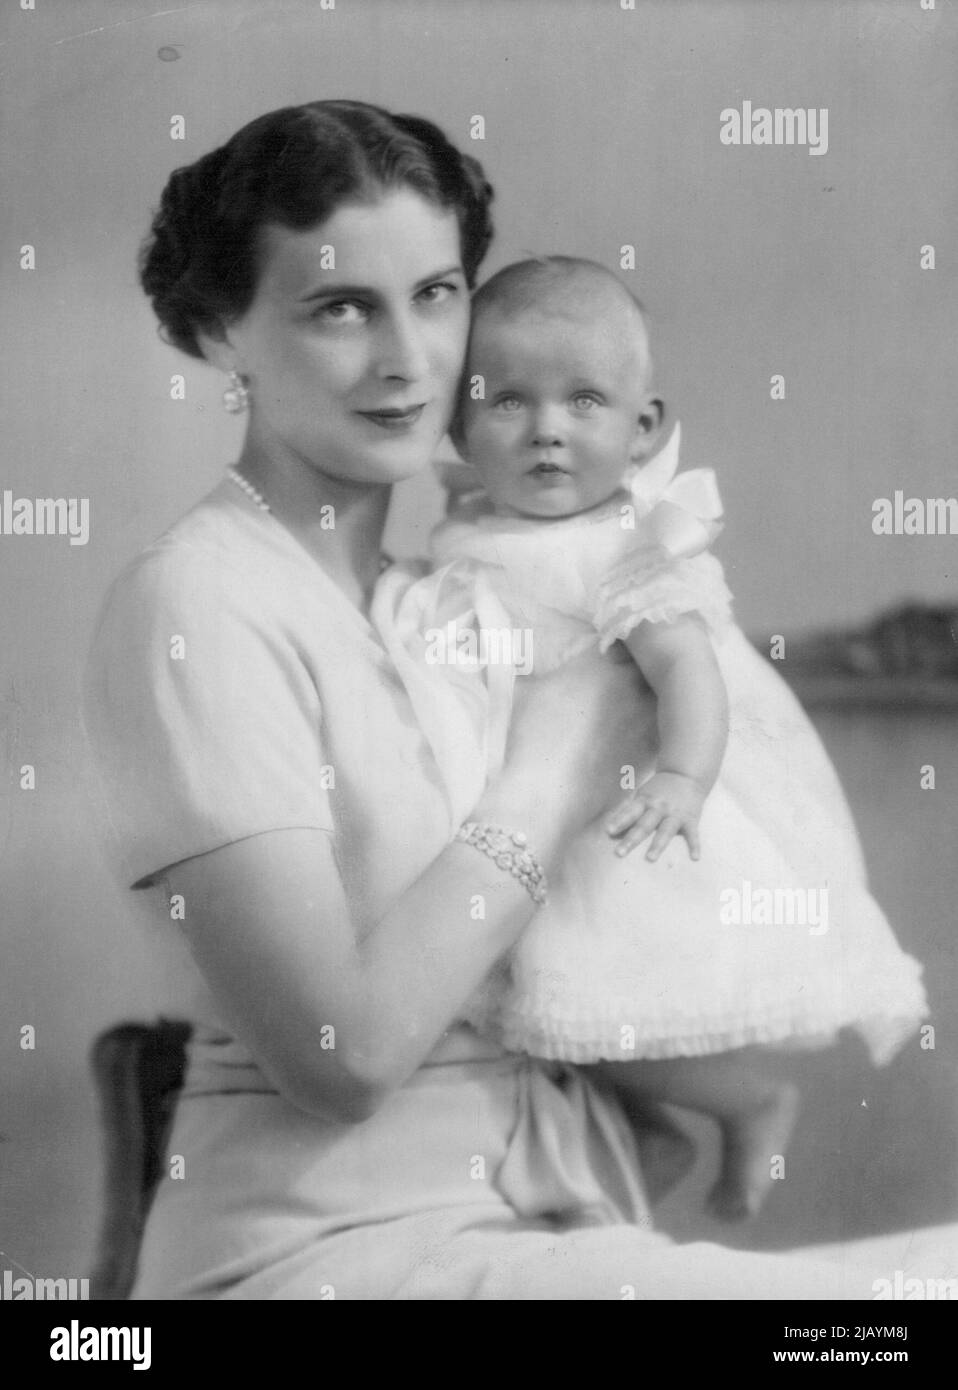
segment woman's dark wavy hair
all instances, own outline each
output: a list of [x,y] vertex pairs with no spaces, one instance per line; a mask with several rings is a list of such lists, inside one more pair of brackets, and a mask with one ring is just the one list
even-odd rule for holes
[[436,206],[454,209],[459,223],[463,264],[470,289],[493,234],[489,207],[494,194],[477,160],[460,153],[430,121],[354,101],[330,100],[284,108],[259,117],[239,130],[227,143],[171,174],[139,259],[140,280],[160,321],[162,337],[192,356],[202,357],[197,330],[213,331],[244,313],[254,298],[258,279],[261,228],[270,223],[301,231],[324,222],[342,202],[372,197],[383,188],[411,187]]

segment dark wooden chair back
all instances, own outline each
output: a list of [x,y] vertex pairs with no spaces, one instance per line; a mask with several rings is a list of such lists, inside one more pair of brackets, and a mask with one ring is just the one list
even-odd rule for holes
[[155,1024],[122,1023],[97,1036],[90,1054],[99,1101],[105,1146],[104,1204],[94,1268],[90,1278],[91,1297],[100,1300],[126,1300],[135,1280],[142,1232],[165,1161],[165,1149],[186,1064],[186,1046],[192,1031],[188,1023],[160,1018]]

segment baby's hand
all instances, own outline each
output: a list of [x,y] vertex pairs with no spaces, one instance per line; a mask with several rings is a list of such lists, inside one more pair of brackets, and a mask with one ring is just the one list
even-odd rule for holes
[[624,836],[614,850],[618,856],[625,856],[651,836],[655,836],[645,858],[651,862],[655,862],[676,834],[681,834],[687,843],[691,859],[697,861],[700,857],[698,825],[705,798],[704,789],[691,778],[678,773],[662,772],[652,776],[631,796],[617,808],[607,821],[607,829],[612,836]]

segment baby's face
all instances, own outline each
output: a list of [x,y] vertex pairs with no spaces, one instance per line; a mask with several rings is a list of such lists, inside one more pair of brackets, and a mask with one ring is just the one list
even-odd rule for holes
[[645,358],[637,327],[630,312],[592,319],[579,315],[572,319],[531,311],[507,318],[492,308],[482,313],[472,332],[466,380],[482,376],[485,399],[463,401],[459,445],[479,474],[498,514],[547,519],[569,516],[593,507],[614,495],[636,447],[648,437],[649,421],[643,412],[649,398]]

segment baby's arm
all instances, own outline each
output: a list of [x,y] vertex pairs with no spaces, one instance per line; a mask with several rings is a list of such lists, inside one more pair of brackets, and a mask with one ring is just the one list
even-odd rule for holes
[[653,835],[647,858],[654,862],[674,836],[680,833],[686,839],[692,860],[699,859],[698,824],[702,806],[717,777],[723,759],[728,733],[728,704],[725,686],[703,619],[689,613],[670,623],[641,622],[625,640],[631,654],[657,697],[660,750],[656,773],[614,812],[607,825],[610,833],[621,836],[615,852],[623,856]]

